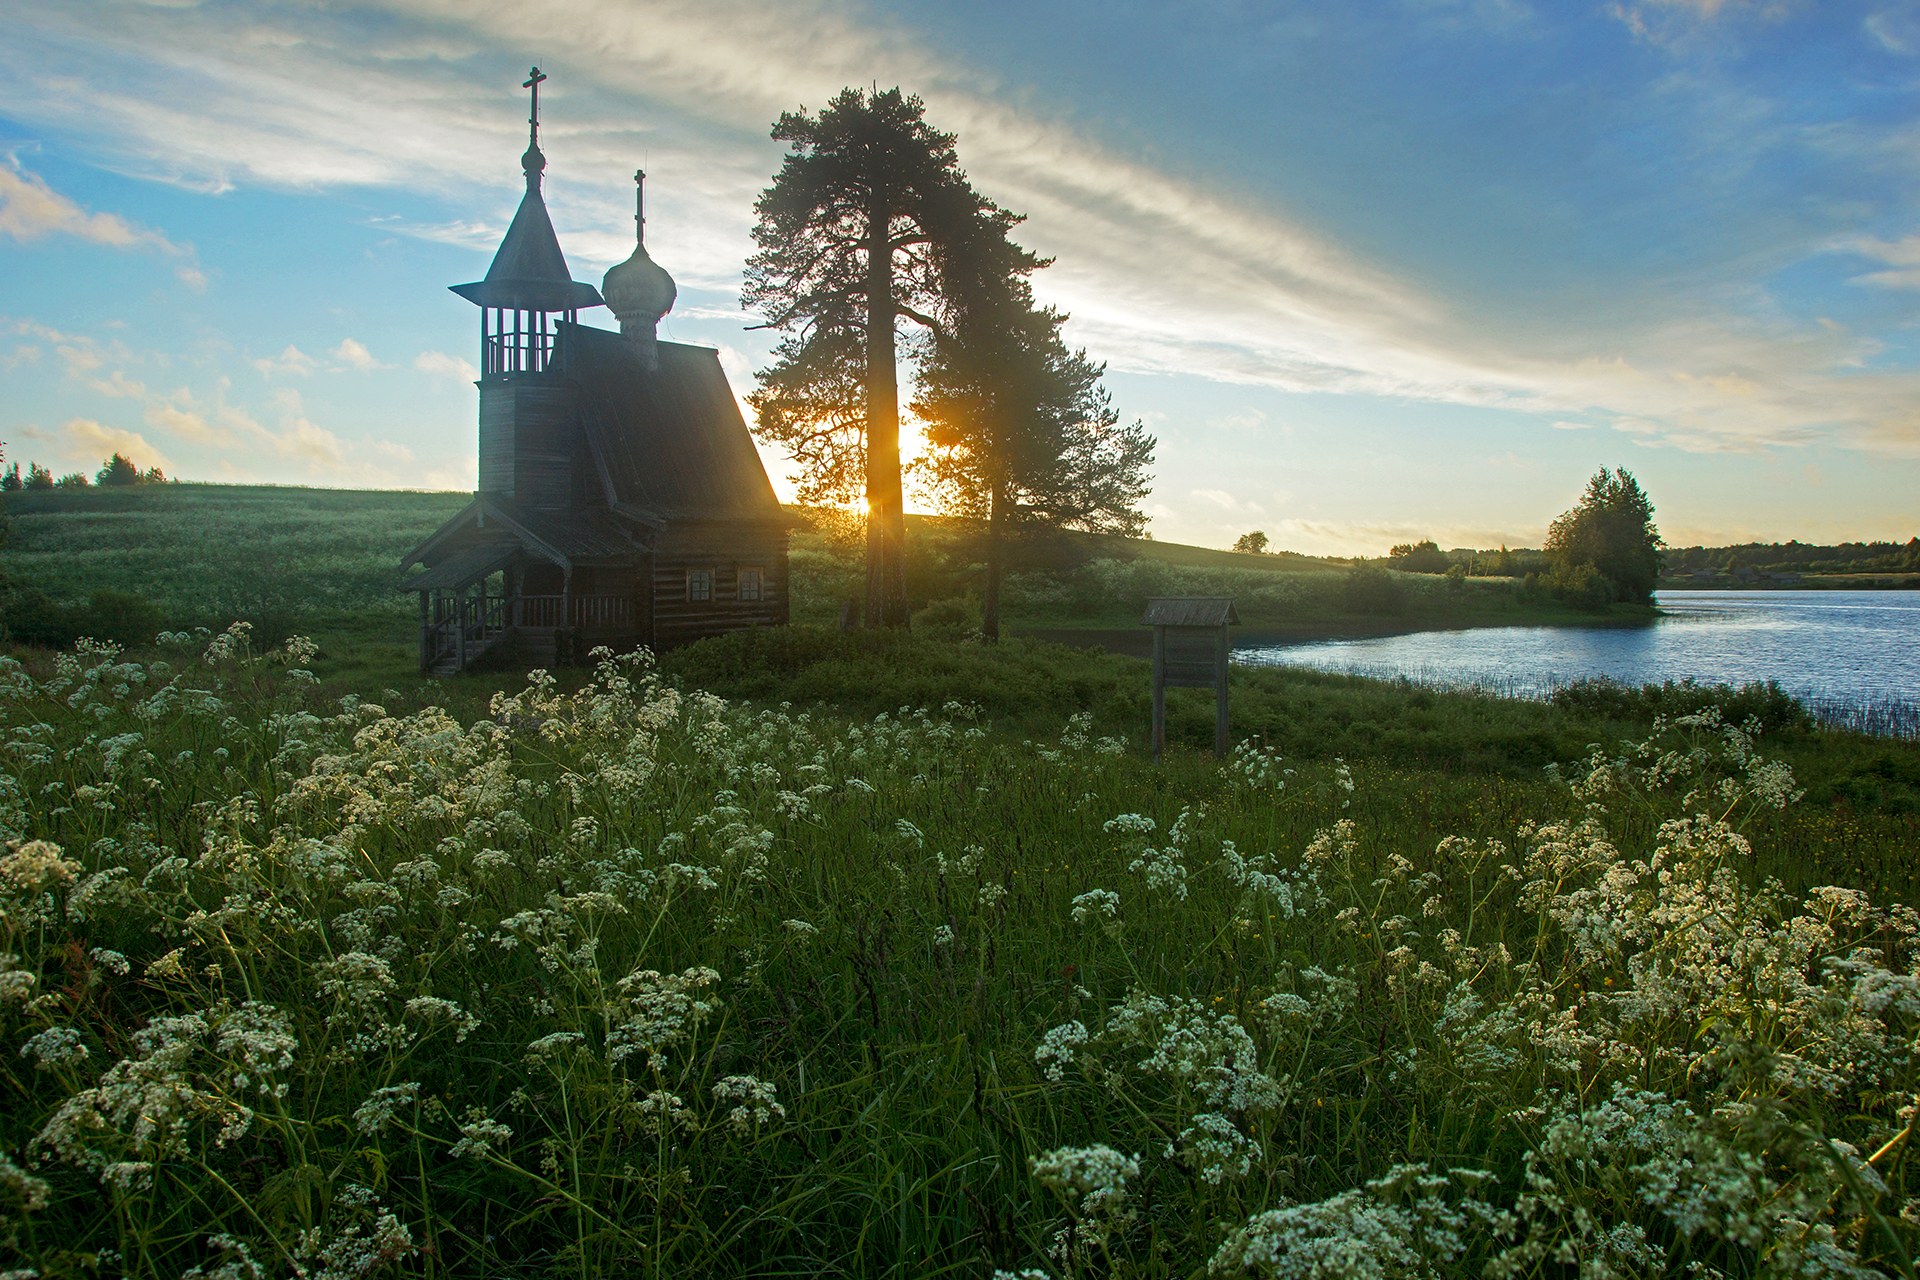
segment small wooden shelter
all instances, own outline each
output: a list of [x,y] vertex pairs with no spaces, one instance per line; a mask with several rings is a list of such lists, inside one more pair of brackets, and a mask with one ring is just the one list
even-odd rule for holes
[[1152,667],[1152,754],[1158,761],[1165,746],[1165,692],[1168,687],[1213,687],[1216,691],[1215,754],[1224,758],[1228,749],[1228,666],[1230,650],[1228,627],[1240,622],[1233,600],[1226,597],[1149,598],[1142,622],[1153,628]]
[[[636,173],[636,250],[607,273],[601,289],[571,279],[540,190],[545,161],[537,141],[539,71],[535,68],[529,147],[522,160],[527,192],[484,280],[452,288],[480,308],[479,487],[473,501],[407,554],[400,569],[423,568],[401,585],[420,596],[420,667],[444,675],[490,657],[545,664],[580,658],[592,646],[666,648],[711,634],[786,622],[788,525],[714,350],[657,340],[657,324],[674,303],[676,286],[644,248],[644,173]],[[578,312],[605,303],[621,322],[619,333],[579,324]]]

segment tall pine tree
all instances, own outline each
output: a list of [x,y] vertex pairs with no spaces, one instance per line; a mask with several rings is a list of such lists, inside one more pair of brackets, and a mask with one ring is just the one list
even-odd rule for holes
[[919,374],[914,409],[927,423],[926,472],[947,510],[986,521],[986,574],[981,632],[988,641],[998,640],[1000,595],[1011,544],[1026,534],[1064,528],[1135,535],[1146,526],[1139,504],[1148,490],[1155,441],[1138,421],[1123,428],[1100,381],[1105,369],[1081,351],[1069,351],[1059,333],[1066,316],[1035,303],[1027,276],[1045,264],[1011,242],[1007,234],[1016,219],[999,211],[976,219],[968,235],[943,246],[941,275],[948,285],[944,323],[933,330]]
[[867,514],[866,624],[902,627],[908,618],[904,570],[904,503],[899,446],[898,327],[902,319],[932,327],[943,300],[942,247],[1000,211],[973,191],[959,167],[953,137],[926,124],[922,102],[895,89],[870,92],[844,89],[815,117],[803,111],[783,113],[771,133],[790,147],[779,172],[756,205],[755,252],[747,265],[743,304],[765,314],[768,326],[785,334],[749,400],[757,412],[759,438],[785,448],[801,465],[800,494],[809,500],[849,500],[863,495]]

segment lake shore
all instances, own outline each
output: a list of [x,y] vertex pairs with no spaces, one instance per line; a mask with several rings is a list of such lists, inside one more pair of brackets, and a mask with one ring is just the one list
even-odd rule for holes
[[[1233,628],[1229,636],[1234,650],[1322,642],[1371,639],[1436,632],[1454,632],[1522,628],[1617,629],[1643,627],[1656,623],[1663,615],[1659,609],[1615,606],[1616,613],[1570,616],[1565,609],[1542,610],[1542,616],[1460,619],[1316,618],[1288,622],[1263,621]],[[1008,632],[1016,637],[1080,648],[1094,648],[1119,655],[1143,658],[1151,656],[1152,631],[1143,625],[1034,625],[1015,621]]]

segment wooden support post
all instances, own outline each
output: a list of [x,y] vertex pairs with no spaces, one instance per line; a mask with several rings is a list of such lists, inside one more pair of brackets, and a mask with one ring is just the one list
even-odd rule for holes
[[1216,681],[1216,723],[1214,747],[1216,758],[1225,760],[1228,750],[1229,723],[1228,702],[1228,675],[1229,643],[1227,626],[1219,627]]
[[1165,669],[1166,629],[1162,626],[1155,626],[1153,636],[1152,665],[1152,715],[1151,746],[1152,758],[1157,763],[1163,754],[1165,743],[1166,698]]
[[433,658],[430,616],[429,591],[419,591],[420,617],[419,648],[420,652],[420,666],[422,671],[429,670]]

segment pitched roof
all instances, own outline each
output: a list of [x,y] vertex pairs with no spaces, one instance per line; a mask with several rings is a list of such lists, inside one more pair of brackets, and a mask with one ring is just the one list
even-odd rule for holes
[[520,308],[545,311],[572,310],[601,305],[602,299],[593,285],[572,281],[536,179],[532,180],[483,282],[451,286],[451,290],[481,306]]
[[578,387],[581,420],[611,508],[651,524],[684,519],[779,521],[786,520],[714,349],[667,342],[657,342],[658,367],[649,371],[633,341],[620,334],[579,325],[560,325],[558,362]]
[[1153,626],[1217,627],[1240,622],[1233,600],[1228,597],[1178,597],[1174,598],[1148,598],[1143,624]]
[[401,590],[422,591],[459,588],[504,567],[519,548],[519,542],[511,540],[501,541],[488,540],[460,548],[430,568],[402,582]]

